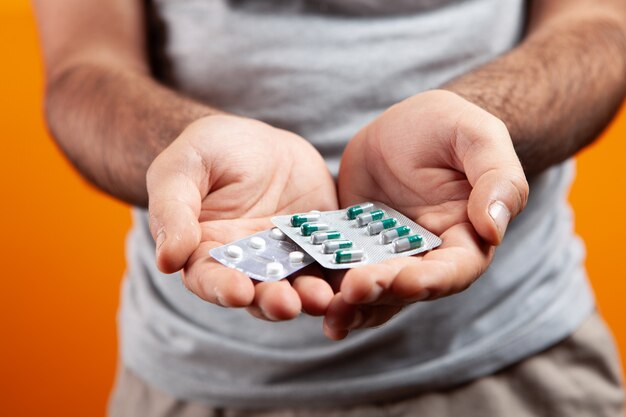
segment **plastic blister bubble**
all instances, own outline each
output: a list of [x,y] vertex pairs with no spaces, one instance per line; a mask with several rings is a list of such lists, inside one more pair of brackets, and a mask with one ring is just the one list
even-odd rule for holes
[[328,225],[330,230],[340,232],[343,238],[353,241],[352,249],[362,249],[365,253],[362,260],[354,262],[336,263],[334,253],[324,253],[321,244],[313,244],[311,238],[302,234],[300,227],[291,226],[292,215],[285,215],[273,217],[272,222],[308,254],[314,258],[321,266],[331,269],[343,269],[352,268],[368,264],[375,264],[390,259],[409,256],[424,252],[437,247],[442,243],[440,238],[402,214],[382,203],[373,202],[373,210],[381,210],[385,211],[384,219],[393,218],[397,220],[394,227],[405,226],[411,228],[411,235],[416,234],[423,236],[423,243],[421,247],[399,253],[394,252],[391,242],[384,244],[381,240],[378,233],[370,235],[366,225],[359,227],[356,220],[349,220],[345,209],[335,211],[321,212],[319,222]]
[[305,252],[279,229],[275,228],[257,233],[219,247],[214,248],[208,252],[213,258],[224,265],[241,271],[253,279],[261,281],[278,281],[314,262],[314,259]]

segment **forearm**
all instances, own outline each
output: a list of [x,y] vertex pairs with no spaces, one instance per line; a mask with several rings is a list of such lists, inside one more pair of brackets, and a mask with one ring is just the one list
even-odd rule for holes
[[516,49],[492,62],[447,84],[444,88],[451,90],[482,107],[505,122],[510,132],[516,150],[527,175],[534,175],[552,165],[570,157],[597,137],[618,109],[626,91],[626,25],[621,16],[609,16],[603,13],[589,14],[571,12],[530,27],[528,35]]
[[147,170],[152,161],[188,124],[202,116],[218,112],[216,110],[184,97],[161,85],[147,74],[131,69],[120,69],[94,64],[79,64],[66,69],[49,81],[46,96],[46,115],[50,131],[65,154],[85,178],[106,192],[129,203],[143,206],[147,206],[147,194],[145,180]]

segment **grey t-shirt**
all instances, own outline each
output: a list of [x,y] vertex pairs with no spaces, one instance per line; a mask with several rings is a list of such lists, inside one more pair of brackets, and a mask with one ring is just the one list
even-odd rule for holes
[[[147,382],[174,395],[219,406],[244,407],[327,406],[385,400],[460,383],[497,370],[552,345],[570,334],[593,309],[593,298],[583,269],[584,247],[572,231],[572,216],[566,197],[573,175],[573,162],[566,162],[547,171],[532,182],[528,208],[513,222],[488,271],[466,292],[443,299],[409,306],[381,328],[353,332],[345,341],[331,342],[322,336],[321,319],[303,315],[290,322],[270,323],[254,319],[243,310],[225,309],[203,302],[185,289],[178,276],[162,276],[155,267],[154,249],[145,211],[134,210],[134,226],[128,238],[128,269],[119,318],[123,362]],[[237,114],[257,118],[298,133],[309,139],[323,154],[334,172],[342,151],[351,136],[390,105],[420,91],[433,88],[507,51],[520,40],[524,24],[525,3],[517,0],[153,0],[153,23],[160,36],[155,55],[164,81],[183,93]]]

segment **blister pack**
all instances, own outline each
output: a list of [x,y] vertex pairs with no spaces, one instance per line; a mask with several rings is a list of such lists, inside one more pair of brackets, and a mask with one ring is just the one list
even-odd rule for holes
[[251,278],[261,281],[278,281],[314,262],[313,258],[304,252],[288,237],[279,228],[273,228],[246,237],[222,246],[214,248],[209,252],[212,257],[224,265],[242,271]]
[[272,222],[302,249],[316,260],[321,266],[331,269],[346,269],[368,264],[376,264],[388,259],[413,255],[433,249],[442,243],[440,238],[397,211],[380,202],[367,202],[342,210],[323,212],[315,211],[292,215],[273,216]]

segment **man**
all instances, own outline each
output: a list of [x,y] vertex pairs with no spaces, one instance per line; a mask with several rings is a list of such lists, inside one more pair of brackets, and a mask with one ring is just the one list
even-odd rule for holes
[[[626,6],[623,0],[549,0],[526,3],[521,0],[264,0],[176,0],[87,2],[79,0],[39,0],[36,4],[47,70],[46,110],[50,130],[67,156],[88,180],[112,195],[140,207],[134,210],[135,225],[128,239],[128,269],[120,315],[121,367],[110,411],[113,416],[312,415],[616,416],[624,410],[619,370],[611,338],[594,309],[583,266],[583,246],[574,235],[566,195],[574,171],[569,158],[596,137],[618,108],[626,91]],[[210,259],[208,249],[269,227],[271,215],[342,207],[375,199],[393,206],[442,237],[443,246],[425,255],[351,270],[343,278],[313,267],[289,281],[255,284],[249,278]],[[168,273],[182,271],[181,280],[161,274]]]

